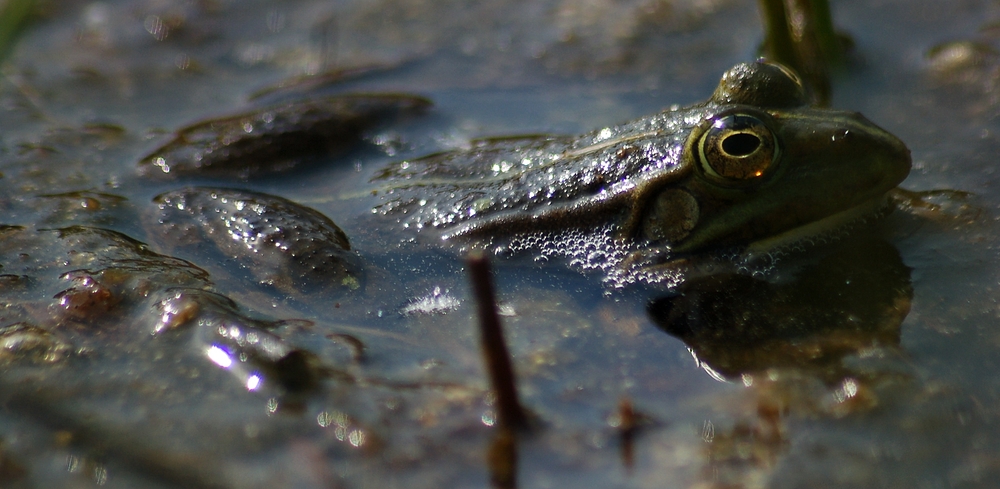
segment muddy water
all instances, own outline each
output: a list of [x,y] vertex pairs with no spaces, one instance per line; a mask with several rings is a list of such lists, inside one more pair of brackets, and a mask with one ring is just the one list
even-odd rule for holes
[[[472,137],[530,133],[576,134],[708,97],[722,71],[754,56],[760,28],[752,5],[742,2],[389,2],[145,1],[52,3],[18,44],[0,82],[0,265],[0,363],[0,486],[16,487],[488,487],[513,459],[520,487],[992,487],[1000,477],[997,380],[997,198],[998,6],[991,2],[854,1],[835,4],[835,22],[856,41],[852,64],[834,79],[834,107],[858,110],[907,142],[915,165],[903,189],[949,191],[898,205],[894,213],[846,238],[781,258],[757,273],[692,279],[671,292],[643,287],[612,289],[597,274],[523,254],[495,262],[502,310],[522,396],[537,425],[513,445],[494,431],[495,413],[481,365],[472,304],[459,252],[386,236],[369,225],[370,204],[354,194],[381,165],[467,145]],[[211,175],[180,180],[145,178],[136,165],[181,127],[307,90],[286,81],[300,75],[340,70],[339,76],[308,93],[401,92],[429,98],[435,107],[366,129],[365,143],[288,172],[247,181]],[[272,261],[231,262],[204,236],[194,238],[158,228],[156,197],[193,184],[272,194],[316,210],[344,232],[367,271],[341,288],[310,290]],[[619,407],[626,398],[640,414],[637,431],[624,435]],[[251,102],[254,93],[285,81],[286,88]]]

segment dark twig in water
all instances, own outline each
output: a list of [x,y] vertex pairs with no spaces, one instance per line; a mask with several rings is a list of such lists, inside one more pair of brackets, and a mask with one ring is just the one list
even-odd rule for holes
[[843,66],[850,41],[834,30],[828,0],[759,0],[759,6],[765,26],[765,39],[763,50],[766,57],[795,69],[821,106],[828,106],[831,98],[831,73]]
[[634,438],[638,427],[637,416],[630,398],[624,396],[620,401],[618,410],[619,422],[618,429],[621,440],[621,452],[622,462],[626,469],[630,471],[634,464]]
[[636,410],[631,399],[626,395],[620,399],[617,411],[610,418],[610,424],[617,430],[620,441],[620,453],[623,465],[627,472],[631,472],[634,465],[635,455],[635,441],[641,430],[660,424],[654,419],[641,411]]
[[490,445],[488,455],[488,462],[492,487],[496,489],[514,489],[517,485],[517,468],[518,436],[514,429],[506,427],[500,427],[495,433]]
[[504,339],[496,303],[493,283],[488,261],[481,253],[471,253],[467,261],[477,303],[480,328],[482,349],[486,366],[496,398],[499,427],[510,429],[527,427],[527,418],[518,399],[515,382],[515,378],[509,353]]
[[351,349],[352,355],[352,360],[356,363],[362,363],[365,359],[365,346],[363,342],[353,335],[342,333],[333,333],[326,335],[326,338],[346,345]]
[[793,39],[787,23],[788,16],[786,10],[784,0],[759,0],[759,9],[763,19],[765,31],[765,43],[764,50],[773,61],[777,61],[797,69],[797,55]]

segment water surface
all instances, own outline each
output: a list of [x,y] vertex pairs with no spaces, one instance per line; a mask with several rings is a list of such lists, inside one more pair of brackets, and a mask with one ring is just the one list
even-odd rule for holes
[[[0,486],[26,487],[487,487],[501,460],[516,459],[519,487],[992,487],[1000,477],[997,304],[1000,185],[996,175],[1000,9],[995,2],[847,1],[835,4],[835,21],[855,42],[851,64],[833,80],[833,107],[858,110],[908,143],[915,166],[903,189],[963,191],[935,198],[940,208],[902,208],[853,237],[780,262],[769,287],[740,281],[693,285],[692,305],[651,303],[662,291],[608,288],[598,275],[521,256],[495,263],[499,293],[523,402],[538,420],[538,428],[519,438],[514,454],[495,434],[495,415],[479,356],[473,304],[459,255],[406,243],[386,247],[364,219],[369,208],[363,199],[342,199],[385,163],[467,145],[471,138],[496,135],[583,132],[707,98],[724,69],[755,57],[761,25],[750,1],[634,1],[623,2],[203,1],[59,1],[28,29],[4,69],[0,92],[0,224],[25,228],[0,230],[10,247],[1,251],[4,278],[0,328],[33,321],[52,330],[41,358],[0,358]],[[252,93],[296,75],[368,66],[321,92],[407,92],[433,99],[434,109],[371,134],[378,145],[297,173],[251,182],[184,181],[272,193],[313,207],[339,224],[374,268],[364,295],[292,299],[232,273],[208,254],[170,248],[148,226],[153,197],[182,184],[137,177],[134,164],[179,126],[246,108]],[[675,308],[720,304],[721,314],[801,317],[839,326],[814,337],[745,348],[694,337],[688,344],[655,323]],[[243,317],[241,333],[274,334],[285,348],[308,352],[323,363],[318,385],[303,390],[283,373],[312,365],[280,364],[226,335],[232,317]],[[616,414],[624,398],[649,420],[631,439],[622,436]],[[124,302],[106,302],[87,276],[107,268],[107,261],[141,263],[141,273],[119,268],[96,277]],[[188,296],[200,299],[199,324],[171,330],[166,307],[182,316]],[[791,311],[782,308],[791,292],[782,283],[817,291]],[[59,305],[65,290],[74,290],[77,310]],[[213,357],[216,345],[227,345],[234,358]]]

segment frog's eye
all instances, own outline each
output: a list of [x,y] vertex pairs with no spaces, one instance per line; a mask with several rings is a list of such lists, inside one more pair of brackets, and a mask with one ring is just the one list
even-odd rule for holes
[[766,175],[769,168],[777,158],[778,149],[774,134],[766,124],[756,117],[745,114],[731,114],[715,120],[702,136],[698,145],[698,155],[702,168],[709,176],[730,181],[752,181]]

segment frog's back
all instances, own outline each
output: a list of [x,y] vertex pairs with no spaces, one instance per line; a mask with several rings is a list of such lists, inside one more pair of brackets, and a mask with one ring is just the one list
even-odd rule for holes
[[729,247],[766,246],[803,239],[867,214],[884,205],[886,193],[904,179],[910,170],[910,153],[901,141],[855,112],[815,107],[796,75],[780,65],[758,62],[739,64],[725,73],[712,96],[702,104],[671,110],[574,138],[514,138],[478,141],[471,150],[441,154],[392,166],[375,178],[382,201],[375,211],[395,220],[405,228],[437,229],[444,238],[477,236],[489,240],[539,232],[596,229],[630,246],[655,248],[668,255]]
[[[606,213],[619,211],[614,203],[647,180],[679,172],[684,142],[691,128],[704,118],[703,111],[697,107],[669,111],[577,137],[529,136],[475,140],[469,150],[441,153],[415,160],[396,163],[380,171],[373,180],[383,201],[375,212],[397,219],[406,228],[445,230],[452,234],[494,224],[505,225],[511,233],[531,227],[531,221],[546,228],[543,222],[558,218],[560,226],[582,226],[599,219],[606,220]],[[583,205],[592,211],[589,216],[570,211]]]

